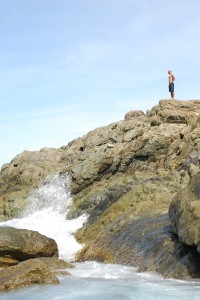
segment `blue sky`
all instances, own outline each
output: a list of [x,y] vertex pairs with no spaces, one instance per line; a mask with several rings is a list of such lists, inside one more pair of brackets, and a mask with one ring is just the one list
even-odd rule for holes
[[175,86],[175,98],[183,100],[192,99],[200,99],[200,20],[199,16],[200,4],[198,0],[183,1],[143,0],[0,0],[0,166],[4,163],[9,162],[16,155],[24,150],[38,150],[44,147],[59,147],[95,128],[123,119],[125,113],[130,110],[137,109],[146,110],[157,104],[159,99],[169,99],[167,70],[172,69],[176,77]]

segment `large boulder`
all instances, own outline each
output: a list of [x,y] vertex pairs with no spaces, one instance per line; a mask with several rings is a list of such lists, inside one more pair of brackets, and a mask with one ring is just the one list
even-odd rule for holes
[[33,258],[42,257],[58,257],[58,250],[56,242],[52,239],[45,236],[35,231],[28,230],[24,229],[18,229],[11,227],[0,227],[0,266],[13,265],[18,263],[18,262]]
[[0,269],[0,291],[12,290],[13,289],[26,286],[33,284],[57,284],[60,282],[59,281],[54,273],[47,267],[45,263],[36,259],[32,259],[23,262],[15,266],[3,269]]

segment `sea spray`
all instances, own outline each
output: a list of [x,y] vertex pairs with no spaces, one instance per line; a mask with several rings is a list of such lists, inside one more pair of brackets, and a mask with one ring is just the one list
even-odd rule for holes
[[53,177],[47,178],[43,186],[33,192],[29,199],[29,204],[22,214],[21,218],[15,219],[0,223],[1,226],[9,226],[37,231],[55,240],[58,246],[59,254],[59,258],[67,260],[73,260],[76,252],[81,249],[82,245],[77,242],[73,235],[78,228],[82,227],[88,216],[83,215],[75,219],[70,220],[66,220],[66,214],[72,201],[72,198],[70,190],[70,183],[69,178],[65,175],[54,175]]
[[25,217],[36,212],[41,211],[46,209],[54,211],[62,214],[67,212],[66,211],[72,202],[72,200],[70,188],[70,182],[69,177],[64,174],[58,174],[60,175],[56,175],[49,177],[46,178],[43,185],[38,189],[35,190],[29,198],[29,204],[25,210],[23,211],[22,216]]

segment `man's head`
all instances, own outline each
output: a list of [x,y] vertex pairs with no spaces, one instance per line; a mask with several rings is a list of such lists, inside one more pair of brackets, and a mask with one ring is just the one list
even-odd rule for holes
[[171,74],[172,72],[172,70],[168,70],[168,74]]

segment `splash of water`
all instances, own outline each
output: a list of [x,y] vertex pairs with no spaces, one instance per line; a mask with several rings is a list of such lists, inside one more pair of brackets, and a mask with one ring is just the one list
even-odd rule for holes
[[59,254],[59,258],[64,259],[69,261],[74,259],[75,253],[81,249],[82,245],[76,241],[73,234],[75,233],[78,228],[82,227],[87,219],[87,215],[83,215],[75,219],[69,220],[65,218],[67,212],[72,201],[69,178],[64,175],[56,175],[46,181],[43,186],[33,193],[30,198],[30,203],[23,213],[21,218],[7,221],[0,224],[2,226],[11,226],[17,228],[21,228],[38,231],[42,234],[54,239],[58,246]]
[[55,175],[46,179],[42,187],[41,187],[35,191],[34,192],[29,198],[29,204],[22,214],[23,217],[25,217],[36,212],[38,212],[47,209],[58,212],[59,213],[66,213],[66,211],[69,207],[72,202],[72,199],[70,189],[70,182],[69,177],[63,174],[59,175]]

